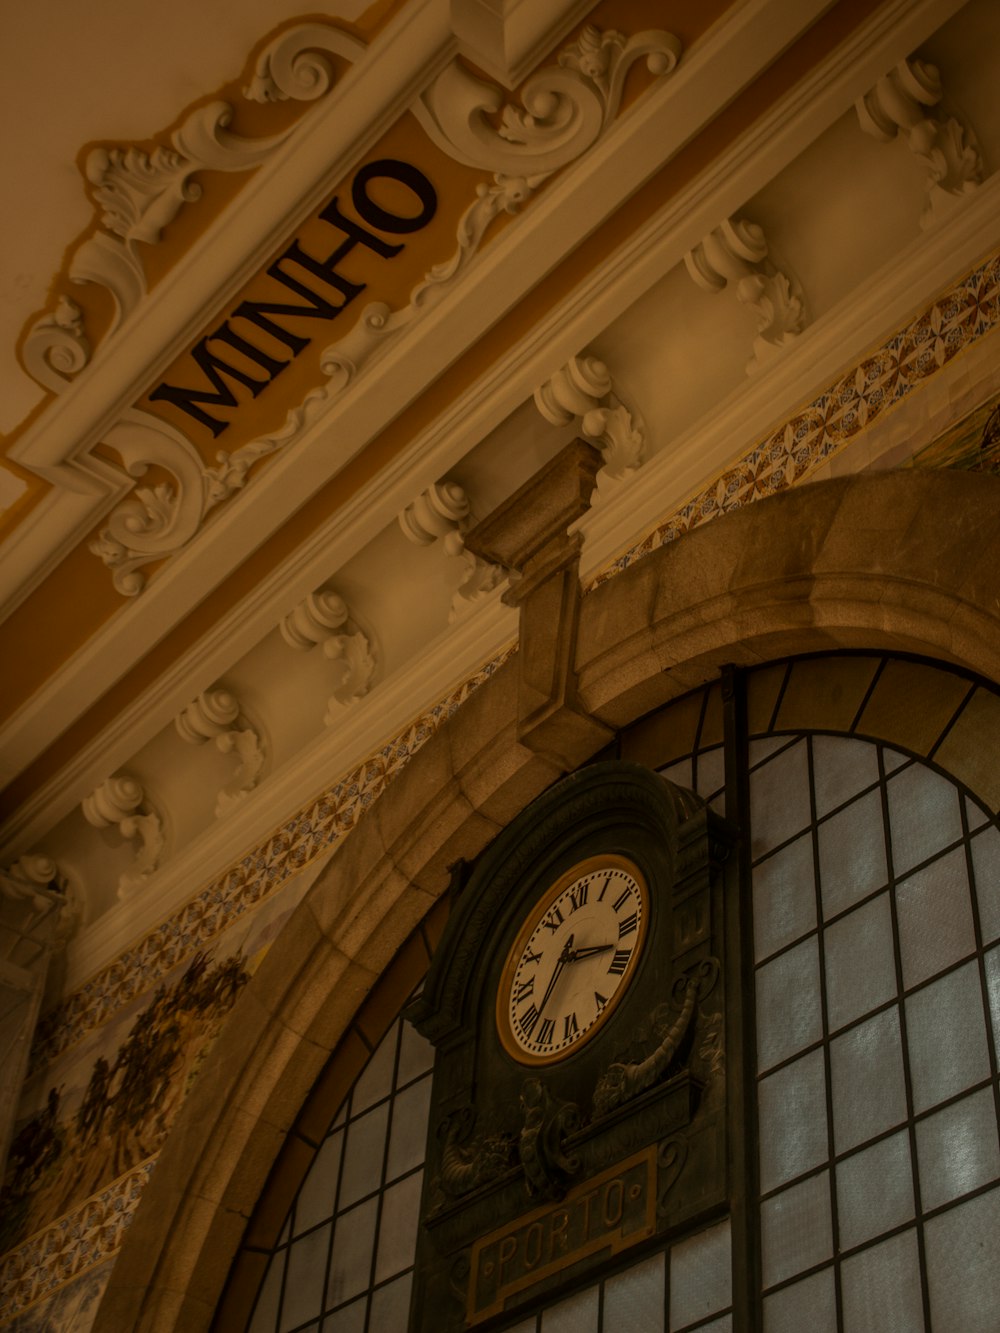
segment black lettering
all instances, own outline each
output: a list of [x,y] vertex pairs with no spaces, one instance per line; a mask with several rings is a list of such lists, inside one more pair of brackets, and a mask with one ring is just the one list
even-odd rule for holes
[[612,876],[610,873],[605,880],[599,896],[598,901],[603,901],[606,892],[611,880]]
[[623,906],[628,902],[631,897],[631,891],[627,888],[615,902],[613,906],[616,913],[620,911]]
[[296,241],[291,248],[267,269],[267,275],[301,297],[305,304],[258,301],[244,301],[234,310],[232,318],[243,318],[291,349],[294,358],[308,345],[311,339],[297,335],[276,324],[269,316],[280,316],[332,320],[344,307],[344,303],[334,304],[282,270],[281,265],[286,258],[296,261],[299,252]]
[[518,1022],[525,1037],[530,1037],[539,1018],[539,1012],[533,1003],[526,1012],[519,1017]]
[[537,1040],[539,1044],[551,1044],[554,1035],[555,1021],[551,1019],[546,1019],[542,1021]]
[[[359,215],[372,226],[382,231],[394,234],[405,234],[420,230],[434,218],[437,207],[437,195],[430,181],[421,172],[411,165],[395,159],[380,159],[364,166],[356,173],[351,188],[352,202]],[[421,211],[413,216],[403,216],[389,212],[373,202],[367,192],[368,182],[377,178],[394,179],[408,188],[421,203]]]
[[556,932],[564,920],[563,915],[559,907],[556,905],[542,923],[550,932]]
[[526,980],[520,983],[517,988],[514,998],[515,1004],[519,1004],[532,993],[535,977],[533,975]]
[[[169,402],[209,429],[216,438],[227,428],[229,423],[213,417],[197,404],[231,408],[237,406],[237,398],[223,376],[246,387],[254,398],[272,381],[273,373],[264,379],[258,379],[230,365],[208,348],[207,344],[214,339],[222,339],[227,330],[226,324],[200,341],[192,350],[192,358],[208,379],[214,388],[190,388],[162,383],[149,394],[151,400]],[[282,369],[285,363],[274,363]]]
[[616,950],[612,960],[608,968],[608,974],[623,975],[631,954],[631,950]]
[[586,904],[588,900],[589,886],[587,882],[583,883],[570,890],[571,912],[574,912]]
[[595,991],[594,996],[597,1007],[599,1012],[607,1003],[607,998]]
[[542,954],[534,954],[528,949],[525,954],[525,963],[538,963],[542,961]]
[[638,921],[636,912],[619,922],[619,938],[621,939],[630,934],[636,931]]
[[575,1011],[564,1017],[564,1035],[563,1042],[569,1041],[571,1037],[579,1033],[579,1029],[576,1014]]

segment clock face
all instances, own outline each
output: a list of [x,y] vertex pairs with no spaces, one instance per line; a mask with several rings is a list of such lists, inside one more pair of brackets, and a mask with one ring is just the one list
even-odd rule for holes
[[608,854],[580,862],[553,884],[531,909],[506,960],[497,999],[497,1023],[502,1045],[520,1063],[537,1065],[553,1062],[578,1049],[600,1029],[629,987],[639,963],[649,919],[649,892],[638,868],[624,857]]

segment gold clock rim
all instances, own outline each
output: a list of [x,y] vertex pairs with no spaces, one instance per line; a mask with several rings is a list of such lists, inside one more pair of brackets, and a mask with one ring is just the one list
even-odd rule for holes
[[[588,857],[574,864],[547,888],[533,903],[505,959],[495,1003],[497,1033],[503,1048],[518,1064],[535,1067],[556,1064],[581,1051],[604,1026],[630,988],[643,953],[650,920],[650,893],[645,875],[632,859],[618,853],[603,853]],[[523,1050],[514,1036],[508,1013],[508,1002],[514,974],[525,945],[544,915],[560,895],[574,882],[595,870],[611,868],[624,870],[634,878],[638,886],[643,909],[632,962],[615,993],[592,1026],[569,1048],[546,1055],[537,1055]]]

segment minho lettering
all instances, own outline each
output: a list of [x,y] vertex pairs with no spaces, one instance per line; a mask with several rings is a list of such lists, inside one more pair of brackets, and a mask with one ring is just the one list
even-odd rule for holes
[[[427,177],[412,165],[393,159],[381,159],[362,166],[351,183],[351,202],[366,227],[342,214],[336,195],[318,216],[345,237],[325,258],[320,259],[304,251],[296,239],[266,271],[268,277],[302,302],[245,300],[231,312],[229,319],[195,345],[190,356],[207,383],[193,386],[161,383],[149,394],[151,400],[169,402],[218,437],[231,423],[209,413],[205,408],[231,409],[240,406],[233,385],[242,385],[254,399],[313,341],[278,322],[283,319],[334,320],[368,285],[351,281],[338,271],[338,266],[359,244],[383,259],[393,259],[406,247],[401,243],[391,244],[374,232],[402,235],[416,232],[430,223],[437,210],[437,194]],[[394,180],[409,189],[420,207],[413,215],[398,215],[374,202],[368,192],[369,183],[381,179]],[[289,350],[290,356],[279,360],[230,326],[237,319]],[[261,377],[226,360],[224,348],[229,347],[264,372]],[[302,280],[308,274],[313,282]]]

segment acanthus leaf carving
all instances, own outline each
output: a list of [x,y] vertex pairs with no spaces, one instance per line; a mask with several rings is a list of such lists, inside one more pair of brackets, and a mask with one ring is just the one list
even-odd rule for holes
[[328,726],[335,725],[341,718],[343,709],[368,693],[377,665],[368,637],[352,622],[346,601],[330,589],[320,589],[308,596],[283,618],[279,626],[282,637],[289,646],[299,651],[308,651],[318,646],[335,668],[335,681],[333,693],[328,701],[324,722]]
[[108,779],[83,800],[81,808],[85,818],[94,828],[101,829],[115,826],[124,839],[139,843],[132,863],[119,878],[118,897],[123,900],[147,881],[159,865],[164,845],[164,835],[160,817],[146,802],[144,789],[136,780],[124,775]]
[[465,535],[473,524],[471,504],[463,488],[455,482],[442,481],[427,488],[398,515],[398,523],[404,535],[413,544],[426,546],[440,539],[448,555],[461,559],[464,570],[460,584],[453,594],[448,623],[453,623],[475,604],[495,590],[507,575],[500,566],[489,563],[465,548]]
[[544,418],[554,425],[565,426],[576,420],[583,435],[600,449],[604,460],[597,477],[597,488],[591,503],[596,503],[607,495],[611,487],[632,475],[643,463],[645,451],[645,430],[637,415],[626,406],[614,391],[613,379],[605,363],[593,356],[582,354],[574,357],[534,391],[534,401]]
[[797,281],[776,268],[768,259],[768,244],[762,228],[744,219],[734,217],[725,220],[685,256],[685,266],[693,281],[705,291],[716,293],[731,285],[738,300],[754,313],[757,324],[752,357],[745,368],[751,375],[776,351],[792,343],[805,326],[805,300]]
[[919,221],[923,230],[933,226],[953,209],[956,203],[976,190],[983,177],[983,160],[975,134],[955,117],[944,118],[935,110],[942,97],[942,80],[936,67],[917,59],[903,59],[855,103],[861,130],[884,143],[903,135],[913,155],[924,163],[927,173],[927,199]]
[[239,762],[235,774],[218,792],[214,813],[217,818],[222,817],[245,797],[257,784],[265,762],[266,756],[259,734],[241,715],[240,701],[228,690],[218,688],[203,692],[176,717],[174,726],[181,738],[191,744],[201,745],[211,741],[222,754],[235,754]]

